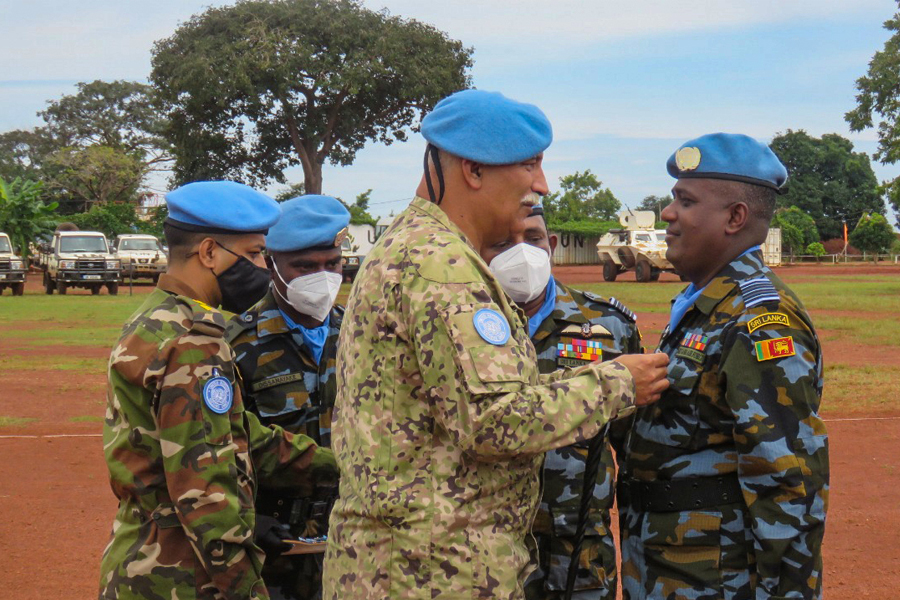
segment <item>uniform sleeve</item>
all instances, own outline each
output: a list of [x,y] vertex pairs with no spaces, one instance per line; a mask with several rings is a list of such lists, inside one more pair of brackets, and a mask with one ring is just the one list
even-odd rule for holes
[[304,497],[312,496],[316,487],[327,487],[336,485],[338,477],[338,469],[331,449],[317,446],[312,438],[302,434],[292,434],[277,425],[263,425],[255,414],[246,411],[252,459],[261,487],[288,489]]
[[501,313],[500,307],[490,302],[449,302],[438,306],[433,294],[423,294],[420,299],[411,301],[411,326],[413,341],[434,417],[450,434],[464,451],[482,460],[504,460],[519,455],[532,455],[592,437],[610,420],[623,414],[634,402],[633,380],[628,369],[616,363],[594,364],[564,373],[554,373],[538,379],[534,352],[523,332],[515,333],[502,345],[488,344],[475,330],[473,318],[477,310],[486,309]]
[[174,339],[164,353],[156,414],[167,489],[181,523],[204,570],[209,574],[216,589],[226,599],[269,598],[261,577],[262,553],[251,541],[254,522],[251,471],[246,447],[241,448],[237,443],[243,435],[243,408],[239,390],[233,390],[232,407],[221,415],[213,411],[203,401],[203,385],[216,374],[232,380],[231,351],[222,338],[189,333]]
[[813,333],[795,314],[779,309],[789,323],[764,327],[751,332],[746,324],[736,324],[723,354],[720,373],[726,392],[726,401],[735,418],[734,435],[738,457],[738,477],[750,515],[758,572],[757,599],[801,598],[811,600],[820,596],[822,571],[821,551],[828,491],[828,449],[824,425],[818,415],[820,396],[820,366],[818,345]]

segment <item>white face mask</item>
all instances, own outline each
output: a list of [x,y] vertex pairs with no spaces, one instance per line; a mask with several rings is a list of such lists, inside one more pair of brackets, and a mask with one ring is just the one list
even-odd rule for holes
[[322,271],[301,276],[293,279],[287,284],[278,271],[277,264],[273,263],[276,275],[286,287],[287,297],[283,297],[276,286],[275,291],[296,310],[319,321],[324,321],[333,306],[339,291],[343,279],[342,275],[326,271]]
[[548,284],[551,273],[550,256],[545,250],[525,243],[520,243],[496,256],[491,262],[489,267],[504,289],[516,303],[526,303],[538,297]]

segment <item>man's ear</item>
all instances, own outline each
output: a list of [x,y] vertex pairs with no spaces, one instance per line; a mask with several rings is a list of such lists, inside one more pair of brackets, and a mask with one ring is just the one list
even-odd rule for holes
[[216,241],[210,237],[205,238],[199,243],[197,251],[198,258],[202,266],[209,269],[213,269],[216,266],[215,255],[217,247]]
[[748,205],[743,202],[737,202],[729,208],[729,217],[724,229],[727,235],[733,235],[737,234],[747,227],[750,217],[750,213]]
[[558,236],[555,234],[549,234],[548,240],[551,251],[551,257],[555,252],[558,242]]
[[483,182],[483,165],[479,163],[466,159],[459,160],[459,162],[463,178],[466,184],[471,188],[476,190],[481,189]]

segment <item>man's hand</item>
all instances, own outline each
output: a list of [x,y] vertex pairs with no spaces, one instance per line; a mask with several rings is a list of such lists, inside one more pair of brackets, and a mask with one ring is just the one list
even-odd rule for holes
[[254,532],[254,542],[258,546],[265,552],[267,559],[272,559],[282,554],[293,547],[283,540],[292,538],[289,528],[287,525],[281,523],[274,518],[266,515],[257,514]]
[[668,355],[664,353],[655,353],[653,354],[631,354],[620,356],[614,360],[629,369],[635,383],[635,405],[642,406],[653,403],[659,400],[662,393],[670,386],[667,377]]

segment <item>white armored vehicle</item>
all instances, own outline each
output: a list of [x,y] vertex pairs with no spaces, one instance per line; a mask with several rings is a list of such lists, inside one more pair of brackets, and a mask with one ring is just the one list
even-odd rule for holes
[[634,268],[637,281],[646,282],[658,280],[661,272],[675,272],[673,267],[666,258],[665,231],[655,229],[656,214],[651,211],[620,212],[619,220],[623,228],[609,230],[600,240],[597,245],[598,254],[603,267],[603,276],[605,281],[614,281],[619,274]]

